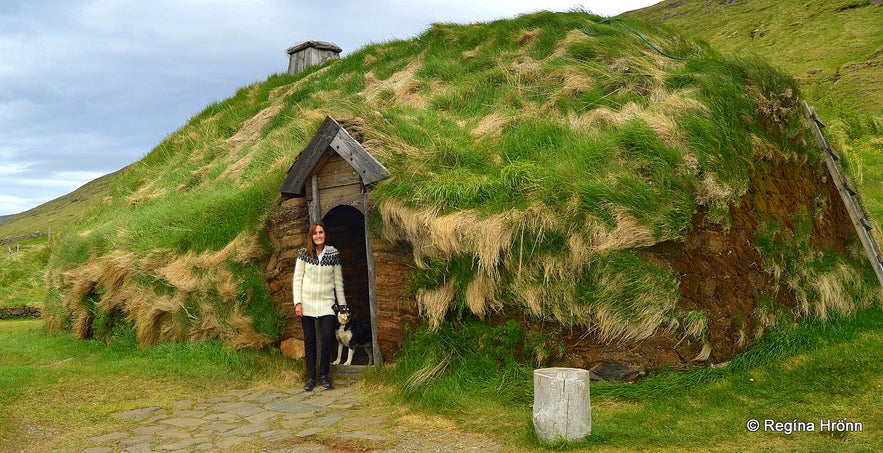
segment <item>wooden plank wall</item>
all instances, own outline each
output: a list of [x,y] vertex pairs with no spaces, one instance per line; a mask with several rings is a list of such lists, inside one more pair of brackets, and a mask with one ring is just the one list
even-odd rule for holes
[[329,157],[317,174],[317,181],[319,205],[319,216],[323,217],[336,206],[347,205],[362,211],[362,189],[360,177],[350,165],[341,157],[336,154]]
[[322,63],[329,59],[338,58],[338,54],[331,50],[324,50],[308,47],[290,55],[288,74],[293,75],[297,74],[308,68]]

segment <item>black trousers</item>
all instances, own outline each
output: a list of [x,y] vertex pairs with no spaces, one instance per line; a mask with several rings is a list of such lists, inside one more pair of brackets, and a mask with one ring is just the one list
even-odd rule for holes
[[335,315],[325,315],[327,316],[315,317],[302,316],[301,319],[304,335],[304,339],[306,370],[306,379],[316,378],[317,338],[316,326],[318,323],[321,342],[321,347],[318,352],[319,358],[319,375],[329,376],[330,364],[332,351],[336,343],[335,336]]

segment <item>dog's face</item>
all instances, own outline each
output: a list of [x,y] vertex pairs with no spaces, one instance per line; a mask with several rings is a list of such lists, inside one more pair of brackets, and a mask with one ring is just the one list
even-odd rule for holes
[[352,315],[350,307],[346,305],[341,305],[343,306],[338,306],[335,310],[338,322],[343,325],[343,324],[347,324],[350,320]]

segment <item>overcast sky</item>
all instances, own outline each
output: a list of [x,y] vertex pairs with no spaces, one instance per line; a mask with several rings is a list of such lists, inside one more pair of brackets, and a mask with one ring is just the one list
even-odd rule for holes
[[208,105],[234,95],[237,89],[287,70],[286,48],[305,40],[331,41],[343,48],[343,57],[369,44],[414,37],[436,22],[473,23],[511,17],[540,10],[563,11],[579,8],[607,17],[654,4],[660,0],[383,0],[342,1],[258,0],[0,0],[0,216],[22,212],[65,194],[94,179],[134,163]]

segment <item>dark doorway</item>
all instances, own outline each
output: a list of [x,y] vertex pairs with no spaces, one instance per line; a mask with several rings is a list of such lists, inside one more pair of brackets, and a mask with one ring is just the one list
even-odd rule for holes
[[[322,219],[328,236],[328,244],[338,249],[341,255],[345,297],[353,312],[355,321],[371,324],[369,293],[369,283],[365,236],[365,216],[357,209],[348,205],[341,205],[330,210]],[[352,364],[364,365],[368,363],[368,358],[364,351],[360,349],[354,357]],[[347,358],[346,351],[343,358]],[[333,355],[337,355],[335,349]]]

